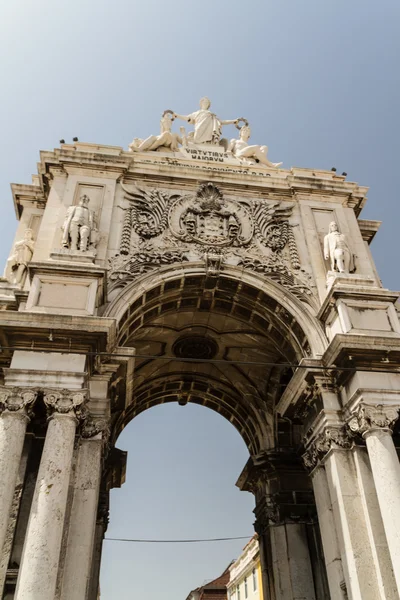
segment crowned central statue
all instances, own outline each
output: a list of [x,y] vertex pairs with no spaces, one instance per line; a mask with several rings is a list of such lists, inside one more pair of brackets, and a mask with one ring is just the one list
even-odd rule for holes
[[186,121],[194,126],[194,131],[189,133],[187,137],[188,141],[194,142],[196,144],[202,144],[206,143],[218,145],[221,137],[222,125],[226,125],[233,124],[237,126],[240,120],[239,118],[232,120],[220,120],[215,114],[210,111],[211,101],[206,97],[202,97],[199,103],[200,109],[188,115],[181,115],[172,111],[172,117]]

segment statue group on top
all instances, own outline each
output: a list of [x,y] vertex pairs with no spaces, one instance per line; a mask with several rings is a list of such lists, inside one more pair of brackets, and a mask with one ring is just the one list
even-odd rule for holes
[[[247,120],[243,118],[238,118],[230,120],[222,120],[210,111],[211,102],[206,96],[200,100],[200,109],[188,115],[182,115],[170,110],[164,111],[160,124],[161,130],[159,135],[153,135],[143,140],[136,137],[129,147],[130,151],[163,151],[178,152],[181,145],[183,149],[190,147],[197,147],[206,145],[222,147],[225,152],[229,153],[234,157],[239,160],[240,164],[249,165],[259,164],[274,168],[278,168],[282,163],[273,163],[267,158],[268,146],[252,145],[248,143],[251,134],[251,130]],[[239,139],[228,140],[222,137],[222,126],[233,124],[239,129]],[[172,132],[172,125],[175,118],[193,125],[193,131],[186,133],[185,127],[180,127],[180,134]]]

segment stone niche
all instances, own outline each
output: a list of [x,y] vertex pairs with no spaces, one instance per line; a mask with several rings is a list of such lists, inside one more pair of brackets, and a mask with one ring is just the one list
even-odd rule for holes
[[27,310],[35,312],[76,315],[93,315],[95,310],[98,284],[97,279],[80,277],[78,278],[36,274],[33,279],[31,288],[26,307]]

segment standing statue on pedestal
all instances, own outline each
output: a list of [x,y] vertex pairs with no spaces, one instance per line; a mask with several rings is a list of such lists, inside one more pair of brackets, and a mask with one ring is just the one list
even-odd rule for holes
[[160,135],[156,136],[153,135],[144,140],[135,137],[134,141],[129,146],[130,151],[142,151],[169,150],[173,152],[178,151],[179,145],[182,141],[181,137],[177,134],[171,132],[171,129],[173,120],[169,111],[165,111],[160,122]]
[[334,221],[329,224],[329,233],[324,238],[324,256],[326,260],[330,259],[331,269],[333,271],[337,271],[341,273],[349,273],[355,271],[354,257],[349,248],[345,235],[339,232],[337,224]]
[[63,227],[63,232],[62,245],[66,248],[68,248],[73,251],[79,251],[83,252],[87,251],[89,246],[91,233],[95,230],[94,215],[89,209],[88,206],[90,199],[87,195],[83,195],[80,200],[78,205],[69,207]]
[[240,119],[228,120],[220,120],[215,114],[210,111],[211,102],[207,97],[203,97],[200,101],[200,110],[197,111],[188,115],[180,115],[174,112],[172,113],[173,119],[177,118],[186,121],[194,126],[194,132],[190,132],[187,137],[188,141],[198,144],[203,144],[205,143],[218,145],[221,137],[222,125],[233,124],[237,125],[237,124]]
[[243,126],[240,130],[240,136],[239,140],[233,139],[231,141],[228,150],[232,152],[234,156],[240,159],[244,159],[249,164],[253,164],[253,162],[260,163],[267,166],[276,168],[283,164],[281,163],[273,163],[267,158],[268,146],[251,145],[247,144],[251,134],[251,130],[249,126]]
[[17,284],[23,284],[27,271],[27,267],[33,256],[34,242],[31,229],[25,229],[24,238],[15,244],[13,253],[7,261],[6,273],[6,277],[10,283]]

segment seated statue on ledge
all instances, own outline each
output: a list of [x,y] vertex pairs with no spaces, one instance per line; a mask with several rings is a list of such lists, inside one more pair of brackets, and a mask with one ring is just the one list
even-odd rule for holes
[[239,159],[244,159],[244,162],[251,165],[255,162],[260,163],[269,167],[278,168],[283,162],[273,163],[267,158],[268,146],[250,145],[248,143],[251,133],[250,127],[245,125],[240,130],[240,140],[232,139],[229,146],[228,151],[231,151],[233,155]]
[[340,272],[341,273],[350,273],[355,270],[354,261],[354,257],[349,248],[345,235],[340,233],[337,225],[335,221],[332,221],[329,226],[329,233],[324,238],[324,256],[326,260],[330,260],[331,270]]
[[173,119],[169,111],[165,111],[160,122],[160,135],[157,136],[153,135],[144,140],[137,138],[136,137],[129,146],[129,151],[171,151],[173,152],[178,151],[178,145],[182,143],[181,137],[177,134],[171,132],[171,130]]
[[11,284],[23,284],[27,271],[28,264],[32,259],[34,247],[34,242],[32,233],[32,229],[26,229],[24,233],[24,238],[16,243],[14,247],[14,250],[7,262],[6,273],[6,277]]

